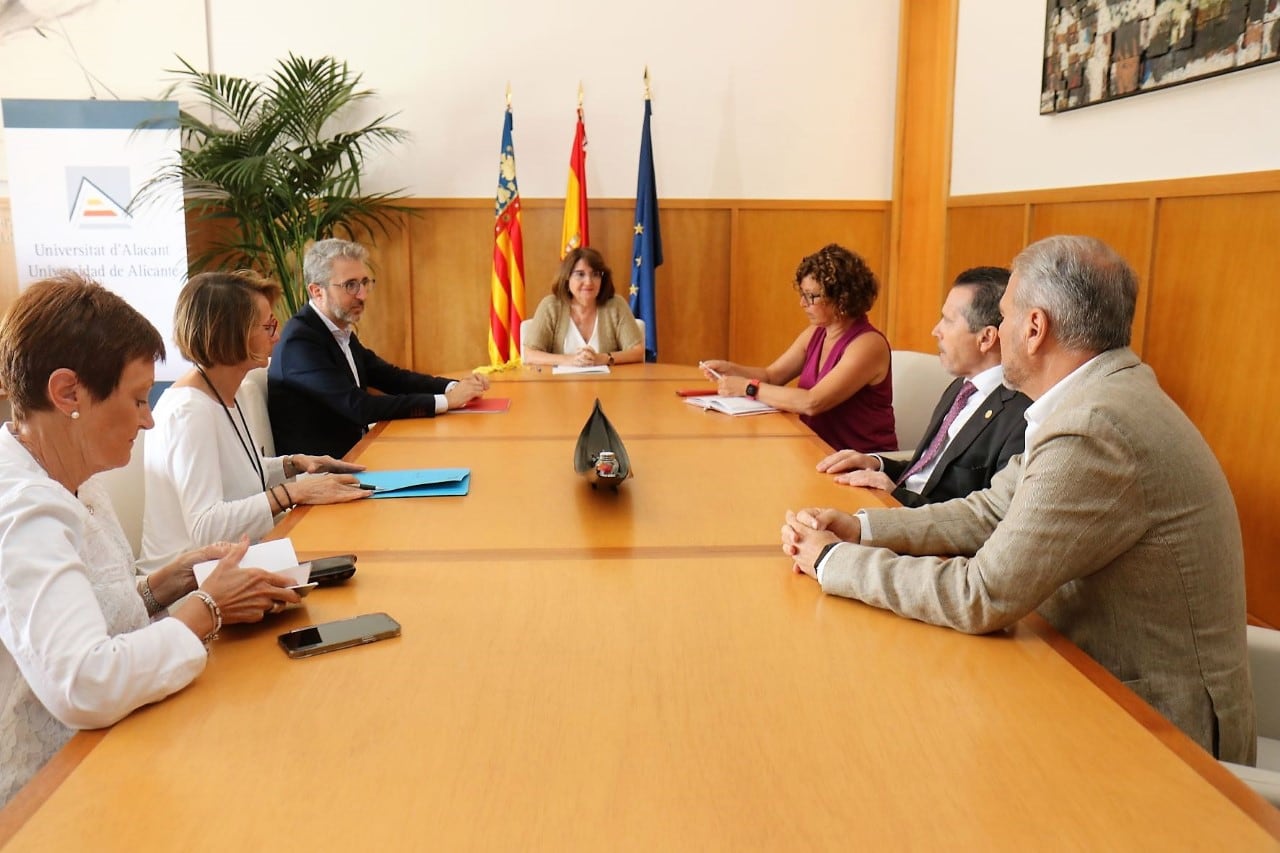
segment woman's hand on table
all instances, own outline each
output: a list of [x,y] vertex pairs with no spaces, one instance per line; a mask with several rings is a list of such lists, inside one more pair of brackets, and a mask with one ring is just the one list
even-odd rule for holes
[[319,474],[298,480],[287,487],[289,496],[296,504],[305,505],[333,504],[358,500],[370,497],[374,492],[361,488],[360,482],[351,474]]

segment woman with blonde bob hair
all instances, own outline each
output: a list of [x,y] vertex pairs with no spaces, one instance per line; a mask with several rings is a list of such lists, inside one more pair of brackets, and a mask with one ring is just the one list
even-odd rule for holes
[[616,295],[612,274],[599,252],[590,248],[577,248],[568,253],[560,266],[550,294],[540,302],[523,342],[523,362],[530,364],[563,364],[579,366],[606,365],[644,361],[644,341],[627,302]]
[[[282,293],[279,285],[248,271],[203,273],[193,277],[180,292],[175,310],[175,339],[183,356],[196,366],[162,394],[155,411],[156,426],[145,447],[146,502],[142,546],[144,568],[157,567],[185,549],[245,535],[258,540],[273,528],[277,516],[296,505],[345,502],[369,496],[350,474],[364,467],[327,456],[302,455],[265,457],[235,398],[248,371],[266,366],[280,326],[271,309]],[[321,475],[290,480],[301,473]]]
[[[154,361],[165,356],[162,338],[145,318],[116,295],[74,272],[30,284],[0,321],[0,381],[13,407],[13,420],[0,431],[0,805],[4,805],[77,730],[109,726],[142,705],[158,701],[188,685],[206,666],[207,646],[223,624],[258,621],[276,605],[299,601],[288,579],[259,570],[237,568],[248,544],[221,544],[182,554],[149,575],[138,575],[128,541],[95,474],[127,464],[138,431],[153,426],[147,395],[154,381]],[[198,590],[191,567],[200,560],[222,558]]]

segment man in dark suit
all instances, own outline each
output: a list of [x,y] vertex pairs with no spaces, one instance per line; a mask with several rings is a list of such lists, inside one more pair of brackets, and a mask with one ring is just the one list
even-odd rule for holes
[[989,487],[992,477],[1023,449],[1025,425],[1023,414],[1031,402],[1027,397],[1004,386],[998,328],[1001,321],[999,303],[1010,278],[1009,270],[998,267],[977,267],[958,275],[944,304],[941,318],[932,333],[938,341],[940,360],[949,373],[958,377],[943,393],[919,447],[909,463],[846,449],[827,456],[817,465],[820,472],[837,473],[836,482],[887,490],[903,505],[914,506],[950,500]]
[[487,391],[488,381],[479,373],[458,381],[421,374],[392,365],[361,344],[353,328],[363,314],[365,300],[376,284],[369,274],[367,250],[358,243],[337,239],[317,241],[305,255],[304,271],[311,300],[288,321],[274,350],[268,372],[268,407],[277,453],[325,455],[341,458],[357,443],[371,422],[412,417],[431,417],[462,406]]

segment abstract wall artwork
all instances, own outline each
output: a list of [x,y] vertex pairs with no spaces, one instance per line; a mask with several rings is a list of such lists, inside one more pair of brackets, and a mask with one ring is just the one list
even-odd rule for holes
[[1280,0],[1048,0],[1040,113],[1045,114],[1061,112],[1270,62],[1280,58]]

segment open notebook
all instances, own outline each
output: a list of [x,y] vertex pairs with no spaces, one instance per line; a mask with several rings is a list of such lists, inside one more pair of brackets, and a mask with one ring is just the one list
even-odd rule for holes
[[773,407],[754,399],[743,397],[713,395],[709,396],[696,396],[683,398],[685,402],[703,409],[718,411],[733,416],[762,414],[780,411]]

